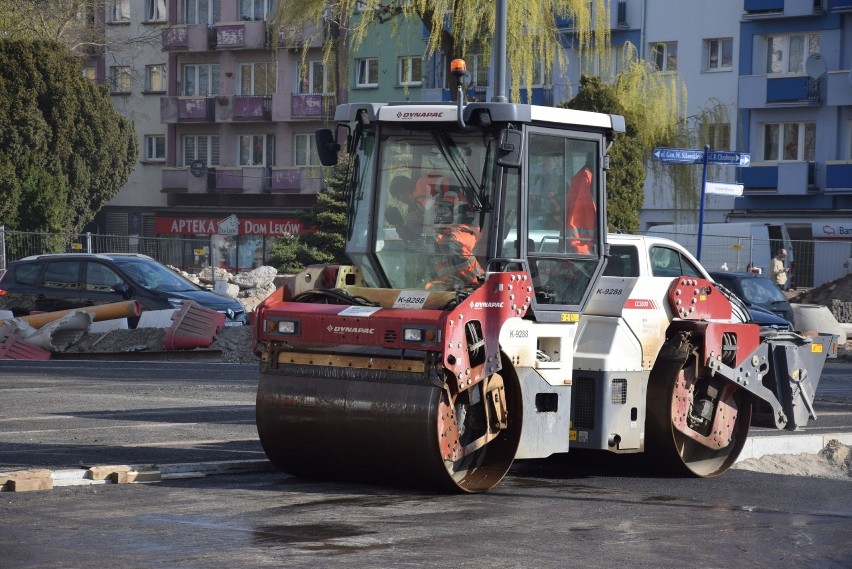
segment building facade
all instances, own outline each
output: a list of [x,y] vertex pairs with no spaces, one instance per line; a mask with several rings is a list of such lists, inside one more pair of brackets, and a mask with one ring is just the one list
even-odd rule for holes
[[[248,270],[263,263],[272,239],[304,231],[297,214],[313,205],[322,183],[313,132],[330,119],[335,103],[333,84],[319,60],[322,35],[316,35],[316,57],[309,56],[304,73],[301,64],[301,39],[312,30],[282,31],[275,38],[269,22],[275,0],[111,0],[106,4],[106,35],[126,34],[129,55],[108,51],[103,68],[117,108],[133,119],[140,139],[140,161],[128,184],[97,217],[97,230],[131,236],[178,238],[182,243],[173,253],[175,264],[191,268],[214,264],[230,270]],[[143,48],[132,49],[142,37],[146,37]]]

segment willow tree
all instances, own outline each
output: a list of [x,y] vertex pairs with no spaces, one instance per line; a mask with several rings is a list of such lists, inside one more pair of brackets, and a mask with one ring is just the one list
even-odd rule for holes
[[[350,51],[370,39],[375,25],[389,25],[392,36],[398,33],[403,22],[410,18],[419,18],[428,32],[423,58],[440,53],[446,56],[446,65],[453,59],[476,53],[490,58],[496,20],[495,0],[279,0],[273,20],[277,26],[287,30],[314,30],[298,34],[305,51],[321,39],[325,63],[330,66],[338,60],[346,61]],[[507,63],[510,101],[518,101],[525,77],[533,77],[535,67],[543,64],[545,69],[566,68],[567,59],[560,42],[559,21],[569,21],[579,49],[606,53],[608,49],[610,23],[609,2],[605,0],[542,0],[507,1]],[[338,71],[337,85],[346,85],[345,71]],[[595,29],[604,31],[593,34]]]

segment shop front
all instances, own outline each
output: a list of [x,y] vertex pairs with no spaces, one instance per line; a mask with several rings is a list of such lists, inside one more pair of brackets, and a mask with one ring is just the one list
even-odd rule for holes
[[210,266],[221,268],[233,273],[249,271],[265,264],[270,247],[276,240],[286,236],[294,236],[305,232],[303,221],[293,218],[240,217],[232,214],[225,217],[157,216],[155,220],[155,232],[159,238],[168,238],[170,245],[164,253],[169,263],[191,272]]

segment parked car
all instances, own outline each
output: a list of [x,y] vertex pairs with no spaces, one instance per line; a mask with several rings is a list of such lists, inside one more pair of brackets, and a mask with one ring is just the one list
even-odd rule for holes
[[[741,300],[748,314],[742,314],[743,318],[749,318],[760,326],[762,334],[792,330],[792,309],[783,294],[767,277],[746,273],[722,272],[709,272],[681,245],[671,240],[659,237],[622,234],[609,234],[609,256],[603,275],[628,277],[649,276],[670,278],[682,275],[699,277],[715,281]],[[754,279],[742,285],[742,278]],[[772,299],[767,304],[764,299]],[[745,290],[750,294],[745,296]]]
[[226,315],[226,326],[246,324],[248,319],[244,306],[233,298],[202,288],[148,256],[136,254],[87,254],[70,253],[31,256],[9,263],[6,271],[0,279],[0,309],[9,310],[17,317],[35,312],[49,312],[137,299],[143,310],[156,310],[176,308],[186,301],[195,301],[200,305]]
[[746,272],[711,271],[710,275],[713,279],[738,296],[747,305],[754,321],[762,326],[769,326],[778,329],[789,329],[794,328],[794,317],[792,307],[783,293],[767,276]]

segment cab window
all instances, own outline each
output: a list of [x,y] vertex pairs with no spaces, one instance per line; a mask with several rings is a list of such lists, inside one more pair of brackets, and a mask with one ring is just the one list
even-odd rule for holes
[[610,245],[610,255],[602,276],[630,277],[636,277],[640,276],[638,251],[636,247],[631,245]]
[[701,272],[696,266],[683,256],[676,250],[667,247],[657,246],[652,246],[650,250],[650,257],[653,277],[673,277],[686,276],[703,277]]
[[86,264],[86,276],[84,284],[85,290],[107,292],[113,292],[113,286],[122,282],[122,280],[111,268],[99,263],[90,262]]

